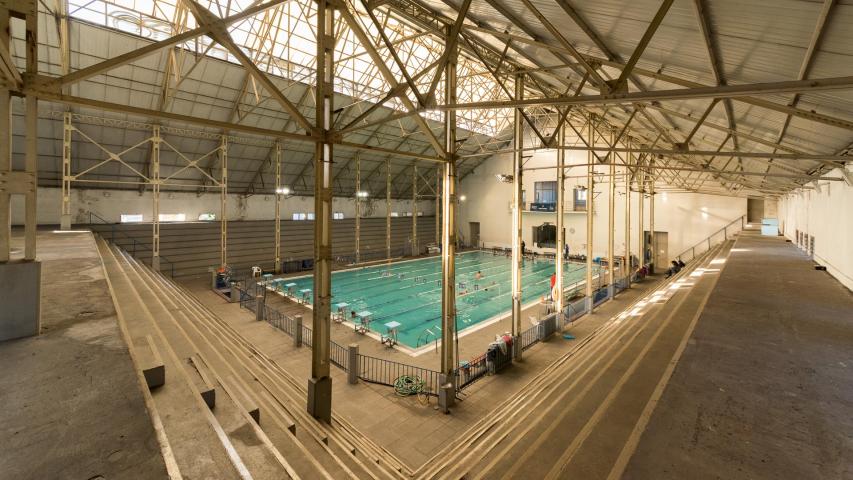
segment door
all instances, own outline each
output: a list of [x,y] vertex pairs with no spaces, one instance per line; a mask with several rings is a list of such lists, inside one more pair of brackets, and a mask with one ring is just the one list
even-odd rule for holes
[[654,263],[659,271],[664,271],[667,269],[670,262],[668,254],[668,233],[656,231],[655,234],[655,248]]
[[469,222],[469,231],[470,245],[475,248],[480,248],[480,222]]

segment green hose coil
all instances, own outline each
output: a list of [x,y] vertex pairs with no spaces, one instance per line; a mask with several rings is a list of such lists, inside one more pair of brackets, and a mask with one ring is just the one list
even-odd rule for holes
[[396,379],[394,383],[394,388],[397,395],[402,396],[408,396],[422,393],[426,382],[418,376],[402,375]]

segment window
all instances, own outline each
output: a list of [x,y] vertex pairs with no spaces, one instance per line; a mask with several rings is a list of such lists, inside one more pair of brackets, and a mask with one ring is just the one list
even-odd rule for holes
[[405,212],[405,216],[407,217],[411,217],[412,216],[412,212]]
[[341,220],[344,219],[344,215],[343,212],[334,212],[333,215],[333,219],[337,220]]
[[120,223],[126,223],[143,222],[143,214],[120,214]]
[[216,219],[216,214],[214,213],[203,213],[198,216],[198,220],[201,221],[215,221]]
[[417,215],[418,216],[420,217],[424,215],[424,212],[419,211]]
[[313,213],[308,213],[307,216],[307,220],[311,220],[311,221],[315,220],[315,214]]
[[392,217],[400,217],[399,212],[391,212],[390,215]]
[[534,203],[543,204],[556,204],[557,196],[556,190],[557,190],[557,181],[543,181],[534,183]]
[[159,222],[182,222],[186,220],[186,215],[182,213],[176,214],[159,214]]
[[587,203],[587,196],[588,190],[585,188],[575,188],[573,194],[573,202],[575,211],[585,211]]
[[304,213],[293,213],[292,218],[294,221],[306,220],[306,214]]

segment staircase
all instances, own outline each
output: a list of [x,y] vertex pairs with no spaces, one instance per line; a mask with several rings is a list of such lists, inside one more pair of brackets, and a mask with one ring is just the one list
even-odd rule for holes
[[[182,287],[141,263],[127,253],[99,238],[98,245],[123,330],[138,369],[148,374],[161,366],[165,373],[165,384],[150,389],[149,407],[172,478],[354,478],[395,479],[411,477],[410,469],[388,452],[362,435],[343,419],[335,416],[331,425],[315,420],[305,410],[306,389],[304,383],[294,378],[253,346]],[[140,375],[147,395],[146,376]]]

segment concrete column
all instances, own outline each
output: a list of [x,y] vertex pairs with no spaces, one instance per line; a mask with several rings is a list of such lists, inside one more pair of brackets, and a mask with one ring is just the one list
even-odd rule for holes
[[594,237],[593,233],[594,223],[594,163],[595,157],[592,149],[595,145],[595,139],[592,114],[588,115],[588,143],[590,148],[588,151],[588,159],[586,207],[587,208],[586,215],[587,230],[586,235],[586,287],[585,291],[586,295],[586,311],[592,313],[594,301],[593,296],[594,292],[593,287],[593,243]]
[[228,145],[227,138],[224,134],[221,138],[220,153],[219,151],[221,166],[220,193],[220,228],[221,226],[220,238],[221,254],[220,263],[223,268],[227,265],[227,194],[228,172],[228,160],[227,155]]
[[160,203],[160,189],[161,185],[160,172],[160,143],[161,141],[159,125],[154,125],[151,140],[151,156],[150,161],[151,169],[152,201],[152,255],[151,266],[154,271],[160,272],[160,223],[159,219]]
[[275,220],[274,257],[274,271],[276,274],[281,273],[281,198],[282,194],[281,175],[281,163],[282,151],[281,144],[277,141],[275,145],[275,214],[274,212]]
[[[0,82],[0,175],[12,175],[12,133],[11,110],[11,98],[10,91],[5,82]],[[11,248],[10,244],[11,236],[11,203],[10,199],[11,193],[5,188],[0,188],[0,262],[7,262],[10,258]],[[11,53],[9,47],[11,40],[9,33],[10,20],[9,11],[5,4],[0,4],[0,46],[11,59]]]
[[230,302],[233,303],[238,303],[240,299],[240,295],[237,286],[236,282],[230,282],[231,289],[230,290]]
[[565,150],[561,147],[565,147],[565,129],[562,125],[558,132],[557,167],[557,198],[556,221],[557,239],[556,246],[555,267],[556,281],[554,290],[558,293],[554,296],[554,304],[557,312],[562,312],[563,308],[563,285],[564,265],[563,255],[565,242],[564,221],[565,185]]
[[[615,277],[614,273],[615,265],[614,261],[615,257],[614,243],[615,231],[615,206],[616,196],[615,155],[611,153],[610,158],[611,158],[609,170],[609,190],[608,213],[608,248],[607,252],[608,266],[608,273],[607,277],[608,287],[608,297],[612,299],[615,293],[614,281]],[[611,129],[609,144],[615,148],[615,136]]]
[[[514,147],[515,151],[513,155],[513,197],[512,220],[512,256],[511,287],[512,309],[512,323],[511,333],[515,341],[519,341],[522,328],[521,312],[522,296],[522,275],[523,253],[521,249],[523,222],[523,190],[522,175],[524,142],[523,137],[523,126],[522,109],[514,109]],[[524,95],[524,74],[515,75],[515,92],[516,100],[522,100]],[[516,349],[515,357],[521,359],[521,349]]]
[[638,252],[639,262],[639,267],[643,266],[645,262],[645,254],[646,250],[645,246],[644,215],[644,207],[645,201],[644,197],[645,183],[644,179],[645,175],[644,171],[640,167],[642,164],[642,158],[638,157],[636,165],[636,181],[637,185],[639,202],[638,203],[638,215],[639,219],[638,226],[639,250]]
[[265,314],[264,316],[265,309],[265,299],[263,295],[258,295],[255,297],[256,305],[256,321],[265,321]]
[[308,384],[307,410],[313,417],[331,423],[332,381],[330,376],[331,282],[332,238],[331,218],[332,208],[332,194],[334,90],[335,8],[328,0],[317,0],[316,21],[317,50],[316,55],[315,134],[315,174],[314,197],[315,203],[314,242],[314,269],[313,278],[314,292],[311,375]]
[[[19,191],[25,198],[25,239],[24,258],[27,262],[36,260],[37,206],[38,154],[38,98],[33,95],[26,95],[25,100],[25,179],[26,185],[22,185]],[[26,73],[33,76],[38,75],[38,3],[34,0],[24,1],[21,7],[27,10],[18,12],[25,14]]]
[[441,188],[441,169],[442,168],[438,167],[436,173],[435,198],[435,244],[440,246],[441,242],[441,227],[440,222],[441,198],[440,194]]
[[[456,230],[455,220],[456,196],[456,112],[448,109],[445,113],[445,161],[443,174],[442,223],[442,315],[441,372],[440,381],[445,387],[439,397],[439,408],[446,412],[453,404],[455,400],[456,371],[458,364],[456,353],[456,305],[455,276]],[[445,104],[452,105],[456,103],[457,87],[456,71],[457,51],[453,50],[448,56],[445,74]]]
[[294,346],[298,348],[303,345],[303,319],[302,315],[296,315],[294,318],[295,322],[293,338],[294,340]]
[[71,120],[71,112],[65,112],[63,116],[63,141],[62,160],[61,207],[60,230],[70,230],[72,217],[71,210],[71,187],[72,179],[71,168],[72,138],[73,128]]
[[358,356],[359,352],[359,348],[358,344],[353,343],[348,345],[348,363],[347,376],[349,384],[354,384],[358,383],[359,373]]

